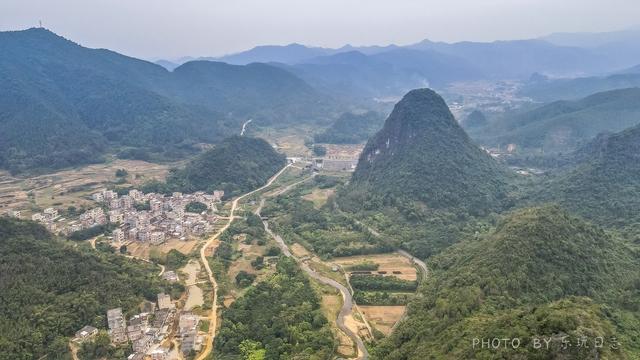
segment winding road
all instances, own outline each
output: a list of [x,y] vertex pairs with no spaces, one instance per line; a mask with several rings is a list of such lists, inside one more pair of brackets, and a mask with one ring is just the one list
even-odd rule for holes
[[[276,234],[269,228],[268,221],[263,220],[263,225],[265,230],[276,242],[281,249],[284,255],[294,259],[305,272],[312,278],[323,284],[330,286],[336,289],[341,293],[343,300],[343,304],[336,320],[336,326],[342,331],[356,344],[358,353],[357,359],[367,360],[369,356],[368,351],[361,337],[346,326],[345,321],[345,317],[351,315],[354,304],[351,292],[345,286],[334,280],[321,275],[309,267],[307,263],[300,260],[292,254],[288,246],[280,236]],[[274,192],[271,196],[277,196],[282,194],[296,186],[314,177],[315,174],[311,176],[288,186],[278,191]],[[255,213],[259,216],[266,199],[263,197],[260,202],[260,204]]]
[[200,259],[207,273],[213,289],[213,297],[212,308],[209,317],[209,332],[204,350],[197,356],[196,360],[204,360],[211,352],[213,348],[213,342],[216,334],[217,322],[217,299],[218,285],[211,269],[205,255],[208,247],[225,231],[230,227],[235,218],[234,214],[239,202],[243,199],[265,189],[273,184],[273,182],[292,164],[288,164],[277,173],[271,177],[265,185],[259,188],[240,196],[233,200],[229,216],[229,220],[221,229],[209,238],[209,239],[200,250]]

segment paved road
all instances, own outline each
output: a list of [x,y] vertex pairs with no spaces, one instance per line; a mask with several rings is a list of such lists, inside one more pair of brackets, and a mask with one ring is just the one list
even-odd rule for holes
[[428,276],[429,272],[429,271],[426,264],[421,260],[415,257],[406,251],[404,250],[399,249],[397,252],[410,260],[422,270],[423,275],[423,279],[424,279]]
[[242,128],[240,134],[240,136],[243,136],[246,130],[246,126],[253,121],[251,120],[253,119],[249,119],[249,120],[244,123],[243,122]]
[[207,272],[209,280],[212,285],[213,291],[213,296],[212,309],[209,316],[209,334],[205,345],[205,349],[198,355],[197,360],[204,360],[211,352],[213,348],[213,341],[216,335],[217,321],[217,298],[218,286],[212,271],[206,258],[206,249],[225,231],[230,227],[235,218],[234,214],[240,200],[259,192],[270,186],[291,164],[289,164],[283,168],[277,173],[263,186],[250,192],[236,198],[232,203],[228,222],[217,232],[209,238],[209,239],[201,249],[200,254],[201,261]]
[[[356,344],[358,351],[358,359],[368,359],[369,354],[363,341],[359,336],[346,326],[344,320],[346,316],[351,315],[354,304],[351,293],[345,286],[334,280],[321,275],[309,267],[307,263],[301,261],[292,254],[288,246],[280,236],[276,234],[269,228],[268,221],[263,221],[265,230],[276,242],[281,249],[284,255],[294,259],[307,274],[314,279],[324,284],[335,288],[341,293],[343,300],[343,304],[336,320],[336,324],[340,330],[344,332]],[[315,174],[308,178],[290,185],[279,191],[273,193],[272,196],[278,196],[291,189],[295,186],[312,178]],[[258,208],[255,213],[258,217],[266,199],[263,197]]]

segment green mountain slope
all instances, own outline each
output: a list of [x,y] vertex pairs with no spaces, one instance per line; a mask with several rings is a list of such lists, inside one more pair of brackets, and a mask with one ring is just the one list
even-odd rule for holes
[[487,154],[472,142],[456,121],[442,98],[431,90],[427,89],[412,90],[397,104],[381,130],[369,140],[360,158],[350,186],[352,191],[369,193],[383,197],[391,196],[408,200],[422,202],[427,208],[481,208],[485,209],[498,207],[505,194],[502,171],[500,166]]
[[257,123],[315,121],[326,108],[325,98],[292,74],[272,66],[261,64],[237,66],[208,62],[186,63],[171,73],[158,65],[105,50],[85,48],[43,29],[30,30],[0,33],[0,124],[0,167],[17,172],[36,168],[51,169],[101,160],[104,153],[123,149],[125,154],[162,159],[175,159],[196,151],[198,143],[213,143],[238,130],[241,123],[252,116]]
[[532,197],[539,201],[557,201],[572,211],[600,224],[607,227],[622,228],[628,227],[629,235],[638,234],[634,230],[640,228],[640,199],[638,195],[640,191],[640,126],[636,126],[615,134],[602,134],[573,155],[573,165],[566,168],[558,175],[545,182],[537,194]]
[[[536,359],[565,358],[593,358],[595,351],[600,358],[625,358],[640,351],[637,335],[639,320],[637,315],[640,272],[638,254],[601,230],[555,207],[548,206],[520,210],[507,216],[491,233],[478,239],[465,241],[446,250],[431,261],[432,275],[421,290],[423,295],[411,308],[409,320],[378,347],[375,358],[388,359],[460,358],[532,358]],[[521,348],[480,349],[472,347],[473,338],[521,338]],[[615,351],[608,346],[596,350],[593,343],[599,335],[609,342],[613,336],[624,345],[623,350]],[[532,338],[553,337],[550,349],[533,349]],[[582,336],[587,336],[591,345],[589,349],[575,347],[576,341]],[[561,337],[565,336],[575,346],[562,350]]]
[[68,338],[85,325],[92,325],[102,329],[106,328],[106,310],[120,306],[126,312],[135,310],[144,298],[154,301],[158,292],[171,290],[157,275],[157,268],[149,264],[134,262],[121,256],[98,253],[94,250],[78,248],[55,239],[39,224],[0,217],[0,323],[0,359],[35,359],[43,357],[58,359],[68,358]]
[[598,93],[576,101],[559,101],[522,113],[507,117],[493,123],[484,129],[484,135],[477,136],[480,141],[502,146],[512,143],[516,144],[519,149],[541,151],[548,153],[569,152],[592,139],[598,134],[605,131],[616,132],[640,123],[640,88],[631,88]]
[[474,110],[465,118],[462,124],[465,129],[472,129],[479,128],[483,127],[487,125],[488,121],[486,117],[482,112],[478,110]]
[[226,139],[212,149],[201,154],[191,161],[182,169],[172,172],[169,176],[166,184],[150,184],[159,185],[161,191],[182,191],[186,192],[224,190],[227,197],[231,197],[240,193],[247,192],[265,184],[269,178],[286,164],[285,156],[278,153],[264,139],[235,136]]
[[314,136],[315,142],[320,143],[343,144],[356,144],[364,142],[372,135],[381,128],[385,118],[381,114],[371,111],[363,114],[346,113],[342,114],[330,127],[323,132]]

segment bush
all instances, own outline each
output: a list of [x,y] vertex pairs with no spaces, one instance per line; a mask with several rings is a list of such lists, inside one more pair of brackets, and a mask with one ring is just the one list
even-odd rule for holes
[[188,212],[195,213],[201,213],[205,211],[207,211],[208,207],[203,203],[195,201],[191,201],[193,202],[189,202],[184,209]]
[[235,279],[236,283],[239,287],[244,288],[250,286],[256,278],[257,276],[254,274],[247,273],[246,271],[241,271],[236,275]]

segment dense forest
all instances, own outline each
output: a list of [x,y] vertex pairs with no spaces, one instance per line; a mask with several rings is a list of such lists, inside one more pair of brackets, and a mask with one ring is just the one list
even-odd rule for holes
[[602,134],[570,156],[570,164],[549,175],[542,183],[531,191],[528,200],[538,202],[551,201],[558,202],[573,212],[604,226],[621,231],[631,239],[637,240],[640,227],[640,160],[640,125],[615,134]]
[[421,202],[427,207],[435,209],[464,208],[476,214],[502,208],[506,196],[505,171],[487,154],[472,142],[457,122],[440,96],[430,89],[418,89],[410,92],[398,103],[380,131],[369,140],[360,158],[350,186],[343,196],[356,199],[351,203],[361,203],[366,206],[379,208],[387,197],[399,198],[403,201]]
[[372,135],[381,128],[384,122],[383,116],[379,113],[371,111],[362,114],[346,113],[342,114],[329,128],[314,136],[315,142],[319,143],[342,144],[356,144],[365,142]]
[[48,170],[101,161],[106,153],[117,153],[119,157],[147,160],[172,160],[196,153],[202,143],[214,143],[237,131],[247,118],[253,118],[255,123],[284,126],[292,121],[327,122],[337,104],[328,102],[326,98],[294,75],[277,67],[265,64],[239,66],[207,61],[189,62],[170,72],[158,65],[101,49],[87,49],[40,27],[22,31],[0,32],[0,123],[0,167],[16,173],[31,170]]
[[[505,217],[491,233],[477,240],[463,241],[430,260],[432,272],[411,308],[410,318],[376,349],[374,359],[469,358],[512,357],[543,359],[564,356],[571,358],[622,358],[640,348],[638,340],[640,279],[639,254],[602,230],[568,214],[555,206],[520,210]],[[521,348],[481,349],[472,347],[472,338],[519,337],[522,341]],[[533,337],[553,337],[550,349],[533,349]],[[574,346],[583,336],[592,344],[589,348]],[[594,348],[594,341],[601,336],[607,344],[601,348]],[[562,349],[562,334],[574,347]],[[624,343],[624,350],[609,347],[613,341]]]
[[334,341],[328,322],[320,308],[320,299],[313,290],[309,281],[298,267],[294,260],[284,257],[279,260],[276,273],[253,286],[224,312],[222,324],[215,345],[216,359],[265,359],[269,360],[288,359],[331,359],[333,355]]
[[369,140],[361,156],[350,184],[339,190],[336,202],[342,210],[354,214],[372,227],[383,231],[387,242],[394,242],[420,258],[427,258],[459,240],[463,235],[485,231],[491,224],[494,214],[513,206],[511,179],[506,168],[473,143],[454,118],[443,99],[433,91],[426,89],[412,90],[398,103],[380,131]]
[[285,165],[285,157],[274,150],[269,143],[262,139],[247,137],[233,136],[224,140],[213,148],[199,155],[188,163],[183,169],[174,170],[167,178],[166,183],[156,182],[147,183],[143,188],[145,192],[149,191],[162,192],[180,191],[185,192],[224,190],[227,198],[255,189],[265,184],[267,180]]
[[159,292],[168,292],[181,285],[171,285],[161,281],[154,266],[107,253],[98,253],[90,249],[63,242],[55,238],[39,224],[0,217],[0,293],[0,359],[7,360],[40,358],[44,356],[48,358],[65,359],[68,351],[68,338],[85,325],[106,329],[106,310],[121,306],[125,312],[132,313],[146,299],[154,301]]

